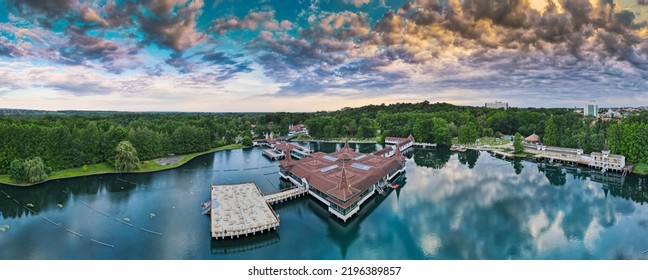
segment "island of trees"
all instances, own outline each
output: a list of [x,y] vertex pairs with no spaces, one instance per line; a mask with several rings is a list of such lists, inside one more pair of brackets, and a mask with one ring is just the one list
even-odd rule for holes
[[633,164],[641,171],[648,166],[648,112],[631,115],[619,122],[587,117],[568,109],[550,108],[511,108],[507,110],[478,107],[456,106],[444,103],[425,103],[400,103],[389,105],[373,105],[330,112],[296,113],[136,113],[68,111],[23,113],[16,115],[0,116],[0,174],[11,177],[13,182],[32,183],[46,180],[48,172],[71,168],[82,168],[92,164],[107,163],[117,171],[137,170],[139,163],[165,156],[201,152],[235,143],[249,146],[254,138],[272,131],[274,135],[286,135],[290,124],[304,123],[308,126],[310,136],[317,139],[339,139],[344,138],[371,139],[383,143],[385,136],[406,137],[411,133],[418,141],[448,145],[455,139],[460,143],[473,143],[480,137],[499,137],[503,135],[523,137],[536,132],[546,145],[579,148],[586,152],[597,151],[607,142],[612,152],[625,155],[628,162]]

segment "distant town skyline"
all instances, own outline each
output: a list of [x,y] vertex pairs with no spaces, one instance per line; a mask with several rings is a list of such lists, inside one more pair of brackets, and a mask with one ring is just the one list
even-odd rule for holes
[[301,1],[170,0],[158,1],[0,0],[0,108],[55,110],[158,111],[198,112],[310,112],[385,103],[442,102],[458,105],[480,106],[493,101],[507,102],[510,107],[582,107],[593,99],[602,108],[648,105],[648,6],[644,0],[539,0],[517,1],[476,0],[337,0]]

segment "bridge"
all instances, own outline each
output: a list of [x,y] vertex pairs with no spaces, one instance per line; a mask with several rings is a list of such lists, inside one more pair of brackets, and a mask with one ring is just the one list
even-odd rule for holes
[[307,189],[302,187],[295,187],[268,194],[264,194],[264,198],[269,205],[277,204],[307,194]]

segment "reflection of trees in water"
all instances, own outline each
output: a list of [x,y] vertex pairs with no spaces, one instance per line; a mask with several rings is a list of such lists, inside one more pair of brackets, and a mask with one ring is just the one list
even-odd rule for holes
[[474,168],[475,165],[480,155],[480,152],[475,150],[466,150],[468,151],[458,153],[458,159],[461,164],[466,165],[471,169]]
[[561,186],[566,183],[566,175],[568,174],[577,180],[584,180],[589,179],[594,182],[601,183],[604,191],[606,195],[610,194],[616,197],[620,197],[634,202],[641,203],[648,202],[648,178],[644,176],[632,175],[621,176],[621,174],[610,172],[602,172],[595,170],[589,170],[578,167],[567,167],[550,165],[543,163],[538,163],[538,170],[544,174],[552,185]]
[[611,183],[604,183],[603,188],[606,195],[610,194],[614,196],[632,200],[632,201],[643,204],[648,202],[648,178],[642,176],[638,176],[630,175],[632,176],[627,176],[627,178],[623,184]]
[[[96,195],[100,193],[105,192],[109,194],[109,200],[114,204],[125,203],[128,199],[132,190],[138,187],[145,187],[151,182],[153,174],[112,174],[108,175],[98,175],[86,177],[57,180],[30,187],[0,187],[0,189],[8,194],[12,198],[7,199],[5,194],[1,194],[0,201],[0,212],[3,218],[15,218],[34,214],[24,207],[28,204],[34,205],[31,209],[37,213],[43,211],[57,208],[59,204],[66,205],[73,196]],[[15,203],[14,199],[20,203]]]
[[444,167],[449,160],[452,154],[447,148],[439,148],[435,150],[419,149],[413,152],[413,157],[416,164],[418,166],[428,167],[436,169],[440,169]]
[[538,164],[538,170],[543,173],[552,185],[561,186],[566,184],[567,180],[566,172],[560,167],[551,165],[544,164],[540,163],[542,164]]
[[524,167],[521,159],[514,159],[512,163],[513,163],[513,167],[515,172],[515,174],[520,175]]
[[[512,176],[511,170],[492,168],[501,165],[501,160],[489,157],[482,164],[478,165],[458,180],[453,172],[430,173],[429,178],[410,178],[416,185],[434,180],[434,188],[420,189],[421,193],[405,193],[409,199],[415,198],[418,202],[400,205],[400,211],[414,215],[409,223],[413,235],[418,236],[433,232],[444,242],[434,257],[447,259],[568,258],[614,258],[614,251],[609,251],[603,246],[603,251],[593,254],[579,245],[571,249],[575,242],[584,242],[586,234],[594,222],[605,230],[619,226],[619,218],[635,214],[637,206],[631,201],[646,202],[648,180],[638,180],[636,176],[627,176],[623,188],[612,184],[617,180],[606,179],[610,192],[627,199],[602,199],[600,189],[589,188],[587,180],[593,176],[591,171],[570,166],[556,166],[538,165],[538,174],[535,168],[527,169],[528,176]],[[516,170],[518,165],[522,172],[525,163],[519,160],[509,161]],[[546,184],[542,177],[546,177],[550,184]],[[603,242],[610,241],[606,234]],[[435,221],[432,223],[423,223],[419,221]],[[621,191],[626,192],[621,195],[616,193]]]

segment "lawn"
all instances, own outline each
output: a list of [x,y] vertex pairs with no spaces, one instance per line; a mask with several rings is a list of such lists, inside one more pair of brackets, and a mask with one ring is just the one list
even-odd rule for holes
[[[511,141],[499,138],[491,137],[481,137],[483,138],[478,138],[476,142],[468,145],[487,146],[501,146],[499,145],[509,144]],[[456,137],[452,139],[452,143],[456,145],[459,145],[457,136]]]
[[640,163],[635,165],[634,166],[634,172],[638,174],[644,175],[648,175],[648,163]]
[[497,146],[510,143],[511,141],[499,138],[491,137],[481,137],[483,138],[479,138],[476,143],[479,145],[493,146]]
[[[205,154],[220,151],[243,148],[247,148],[245,146],[237,144],[232,144],[202,152],[180,155],[181,159],[173,164],[165,165],[159,165],[156,161],[156,159],[149,160],[142,163],[140,165],[133,173],[153,172],[175,168],[184,164],[195,157]],[[48,180],[67,178],[100,174],[111,173],[117,173],[114,167],[105,162],[103,163],[91,164],[87,166],[89,168],[85,171],[80,167],[61,170],[52,172],[48,178]],[[0,183],[13,184],[8,174],[2,174],[0,177]]]

